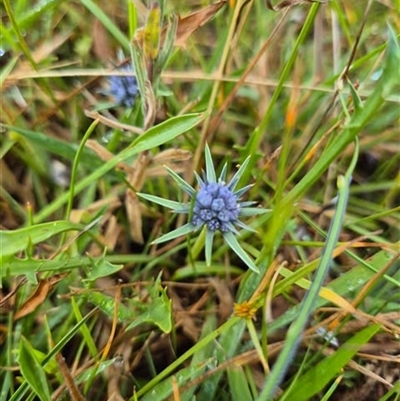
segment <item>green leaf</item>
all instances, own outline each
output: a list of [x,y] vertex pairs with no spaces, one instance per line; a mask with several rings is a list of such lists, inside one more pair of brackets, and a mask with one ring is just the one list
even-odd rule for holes
[[[166,368],[155,377],[144,385],[137,393],[137,397],[141,397],[143,395],[148,393],[152,395],[153,393],[153,389],[165,378],[169,376],[183,363],[194,354],[212,342],[215,338],[219,336],[226,331],[230,336],[232,332],[240,323],[243,328],[245,327],[244,320],[237,317],[233,316],[220,326],[216,329],[201,339],[192,347],[182,355],[179,357]],[[227,354],[223,353],[224,357]],[[145,398],[140,398],[141,401]],[[213,362],[214,358],[210,361]],[[193,366],[189,367],[193,369]]]
[[[69,143],[51,136],[35,131],[27,130],[19,127],[3,124],[1,124],[4,128],[17,133],[27,139],[32,143],[37,145],[51,153],[72,161],[74,159],[79,146],[74,143]],[[101,166],[103,163],[92,151],[85,147],[82,152],[82,156],[81,161],[88,166],[95,167]]]
[[138,196],[149,201],[171,209],[174,210],[178,210],[182,209],[182,203],[166,199],[156,196],[148,194],[141,193],[137,193]]
[[224,237],[226,241],[230,247],[242,260],[250,269],[256,273],[260,273],[259,269],[255,264],[248,254],[243,250],[236,238],[234,234],[230,232],[228,232],[223,234]]
[[204,113],[193,113],[189,114],[173,117],[151,128],[143,134],[136,138],[133,143],[129,146],[128,150],[134,150],[134,154],[135,154],[152,149],[161,145],[188,131],[198,124],[204,119],[205,115]]
[[177,174],[171,169],[167,166],[164,166],[171,176],[182,190],[192,197],[194,197],[196,194],[196,190],[190,185],[181,177]]
[[172,329],[172,314],[171,301],[168,297],[166,293],[166,289],[160,289],[161,284],[160,275],[154,284],[153,288],[149,290],[151,297],[151,301],[141,313],[125,330],[129,330],[145,322],[154,324],[158,326],[164,333],[169,333]]
[[22,336],[20,342],[19,357],[19,361],[21,372],[23,376],[29,385],[32,389],[42,401],[51,401],[51,397],[49,388],[47,382],[45,373],[42,366],[35,357],[35,350],[27,340]]
[[31,244],[37,244],[46,240],[57,234],[67,231],[76,230],[82,230],[84,226],[66,221],[53,221],[55,222],[44,223],[15,230],[5,231],[0,231],[1,257],[13,255],[18,252],[26,249]]
[[211,153],[209,146],[206,143],[205,150],[205,154],[206,172],[206,176],[208,183],[217,182],[216,173],[215,171]]
[[308,370],[305,374],[298,377],[288,391],[282,396],[291,401],[306,401],[310,399],[323,389],[331,380],[335,379],[345,365],[350,361],[363,345],[369,341],[380,329],[380,325],[372,325],[365,328],[356,334],[341,346],[339,350],[330,356],[324,357],[322,361]]
[[146,88],[146,84],[148,81],[148,77],[142,50],[136,40],[133,39],[131,49],[131,57],[133,65],[140,94],[141,94],[140,99],[143,116],[146,114],[146,103],[147,99],[144,97],[147,93]]
[[285,343],[271,372],[266,379],[265,385],[258,399],[260,401],[271,398],[279,385],[291,362],[296,352],[302,335],[311,315],[315,309],[315,305],[329,269],[333,255],[340,233],[346,210],[352,174],[356,165],[358,157],[358,141],[356,141],[354,154],[349,167],[346,172],[345,176],[338,176],[338,198],[335,213],[330,225],[327,237],[318,266],[309,289],[302,301],[298,315],[287,331]]
[[123,264],[116,265],[109,262],[102,257],[102,258],[96,260],[92,258],[92,267],[88,273],[86,278],[81,281],[88,282],[92,282],[102,277],[106,277],[111,275],[117,272],[123,268]]
[[115,358],[112,359],[103,361],[102,361],[97,364],[86,369],[75,379],[76,384],[80,384],[85,383],[90,379],[93,377],[96,377],[103,373],[105,370],[115,363]]
[[190,223],[188,223],[160,237],[153,241],[152,240],[152,244],[157,244],[165,242],[179,237],[185,235],[189,234],[195,231],[196,227]]
[[2,87],[4,82],[8,76],[14,68],[17,63],[19,59],[18,57],[15,57],[6,65],[0,73],[0,86]]

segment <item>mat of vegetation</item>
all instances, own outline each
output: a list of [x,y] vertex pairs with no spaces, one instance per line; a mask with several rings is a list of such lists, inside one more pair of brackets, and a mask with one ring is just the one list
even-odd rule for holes
[[2,23],[0,33],[1,105],[0,128],[0,401],[50,400],[213,401],[400,400],[400,97],[399,2],[395,0],[343,1],[277,0],[184,1],[3,0],[0,6]]

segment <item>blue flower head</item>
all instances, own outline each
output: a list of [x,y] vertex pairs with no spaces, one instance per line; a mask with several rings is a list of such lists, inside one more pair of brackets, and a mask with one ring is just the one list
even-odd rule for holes
[[133,75],[127,76],[111,76],[109,79],[109,94],[114,97],[115,102],[119,105],[123,105],[127,107],[133,107],[136,97],[139,92],[137,81],[132,66],[124,66],[119,69],[119,71],[130,73]]
[[205,245],[206,261],[209,266],[211,262],[212,246],[214,236],[217,231],[221,232],[230,247],[246,264],[252,271],[259,272],[258,268],[250,257],[241,247],[236,237],[239,227],[251,231],[255,230],[240,221],[240,217],[255,215],[266,213],[266,209],[251,207],[256,202],[241,202],[242,197],[253,185],[248,185],[236,191],[236,187],[249,162],[249,156],[228,184],[225,182],[227,171],[227,164],[225,164],[218,179],[213,164],[210,149],[206,144],[205,153],[206,170],[201,178],[195,171],[198,187],[197,191],[177,174],[167,167],[168,172],[182,190],[190,196],[191,201],[187,203],[181,203],[146,194],[137,194],[143,198],[169,208],[176,213],[189,214],[189,220],[187,224],[164,235],[154,241],[155,244],[167,241],[182,235],[186,235],[201,228],[205,229]]

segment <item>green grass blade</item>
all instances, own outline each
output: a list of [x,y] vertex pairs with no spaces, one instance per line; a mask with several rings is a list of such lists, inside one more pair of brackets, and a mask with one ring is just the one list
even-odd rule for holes
[[231,400],[234,401],[253,401],[253,397],[251,395],[247,379],[242,367],[233,365],[233,366],[228,368],[227,371],[228,381],[230,390]]
[[337,243],[345,214],[352,174],[356,164],[358,156],[358,143],[356,143],[355,152],[351,163],[345,177],[339,176],[338,183],[339,193],[337,206],[329,231],[324,249],[314,278],[311,286],[301,304],[299,314],[288,330],[284,346],[270,374],[267,378],[265,385],[257,401],[268,400],[272,398],[295,354],[303,332],[306,325],[315,307],[319,292],[323,284],[329,269],[332,259],[332,255]]
[[19,361],[21,372],[26,381],[32,389],[42,401],[51,401],[51,397],[49,387],[47,383],[46,376],[44,370],[42,366],[37,360],[34,355],[35,351],[29,342],[22,336],[20,342],[19,357]]
[[81,3],[98,19],[111,34],[120,44],[125,51],[129,52],[130,48],[130,44],[129,41],[123,33],[119,29],[103,11],[97,4],[90,0],[81,0]]
[[[89,329],[85,322],[83,323],[80,330],[84,340],[86,343],[92,358],[96,358],[99,354],[95,343],[92,337]],[[77,321],[80,322],[84,320],[78,305],[74,297],[71,297],[71,304]]]
[[[12,132],[14,131],[45,150],[53,154],[68,160],[74,160],[78,147],[76,144],[67,142],[36,131],[33,131],[14,126],[4,124],[0,124],[3,127]],[[96,157],[93,152],[86,148],[84,148],[82,152],[82,156],[81,162],[87,166],[98,167],[102,164],[101,160]]]
[[325,386],[338,375],[346,364],[350,361],[363,345],[369,341],[380,329],[381,325],[371,325],[358,332],[338,349],[334,354],[326,357],[320,362],[308,370],[305,374],[298,377],[295,383],[289,389],[288,394],[284,394],[287,400],[294,401],[307,401],[324,389]]
[[26,58],[28,59],[33,68],[33,69],[37,70],[37,64],[34,59],[28,46],[21,31],[19,23],[17,21],[9,0],[4,0],[3,3],[11,23],[19,45]]

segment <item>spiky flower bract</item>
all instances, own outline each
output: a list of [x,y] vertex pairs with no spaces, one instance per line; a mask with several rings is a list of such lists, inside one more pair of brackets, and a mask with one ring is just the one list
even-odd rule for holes
[[227,164],[225,164],[220,175],[217,179],[209,146],[205,146],[205,156],[206,170],[201,178],[195,171],[198,187],[197,191],[172,170],[166,167],[170,175],[182,190],[190,196],[191,200],[187,204],[164,199],[156,196],[139,193],[141,197],[171,209],[176,213],[182,213],[190,215],[188,223],[156,239],[153,243],[158,244],[196,231],[201,228],[205,229],[205,251],[207,264],[211,265],[212,247],[215,232],[220,231],[230,247],[246,264],[252,271],[259,272],[258,268],[250,257],[242,248],[237,240],[238,228],[255,231],[241,221],[240,217],[256,215],[264,213],[268,210],[255,207],[250,207],[256,203],[251,201],[241,202],[242,197],[253,185],[248,185],[240,189],[235,189],[249,162],[249,156],[244,162],[229,183],[225,182],[227,171]]
[[122,76],[118,75],[109,77],[109,89],[108,93],[114,98],[116,104],[121,105],[128,107],[133,107],[136,98],[139,92],[137,81],[132,66],[124,66],[119,69],[119,71],[131,73],[133,75],[127,76]]

